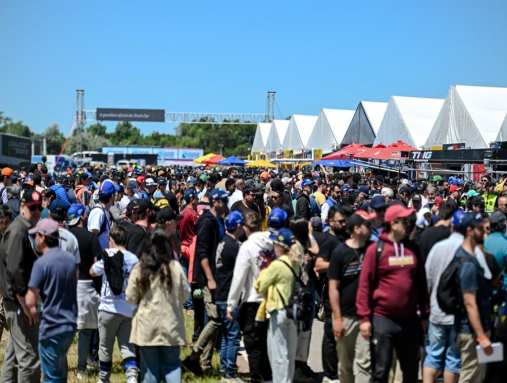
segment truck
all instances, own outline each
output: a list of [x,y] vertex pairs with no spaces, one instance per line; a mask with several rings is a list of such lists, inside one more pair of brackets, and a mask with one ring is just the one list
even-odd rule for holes
[[0,166],[7,166],[17,168],[24,166],[30,166],[32,151],[32,143],[30,138],[3,133],[0,133]]

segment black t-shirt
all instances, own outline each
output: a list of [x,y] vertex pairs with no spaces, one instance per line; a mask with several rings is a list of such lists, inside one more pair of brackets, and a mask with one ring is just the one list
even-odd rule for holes
[[[318,256],[324,260],[329,262],[331,258],[331,255],[336,248],[342,243],[339,238],[335,235],[330,234],[329,232],[325,232],[318,236],[321,238],[317,241],[319,245],[319,254]],[[320,285],[319,287],[322,298],[323,305],[326,313],[331,314],[331,308],[329,304],[328,285],[328,273],[323,271],[320,275]]]
[[359,249],[354,249],[350,247],[345,243],[343,243],[333,251],[330,262],[328,273],[328,279],[339,280],[340,305],[341,315],[351,317],[356,317],[356,293],[357,293],[359,277],[365,253],[367,246]]
[[145,240],[149,234],[147,230],[143,227],[139,225],[130,223],[127,223],[123,225],[127,231],[127,247],[126,245],[127,250],[133,253],[140,258],[142,252]]
[[219,244],[217,248],[215,263],[216,264],[215,275],[217,286],[215,297],[216,301],[222,301],[226,303],[232,280],[236,259],[240,246],[240,242],[234,238],[227,234],[226,233],[223,240]]
[[102,249],[99,243],[96,235],[81,227],[73,226],[75,227],[69,227],[69,231],[77,238],[81,261],[79,265],[79,280],[91,280],[92,278],[89,273],[89,271],[96,259],[98,260],[102,258]]
[[425,229],[419,236],[417,243],[419,247],[421,257],[423,262],[425,262],[430,251],[434,244],[449,237],[451,233],[450,228],[445,226],[434,226]]

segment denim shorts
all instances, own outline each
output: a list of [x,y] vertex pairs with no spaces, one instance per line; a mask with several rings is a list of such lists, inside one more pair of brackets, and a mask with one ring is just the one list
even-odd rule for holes
[[447,371],[454,374],[459,374],[461,365],[460,352],[457,342],[457,334],[454,325],[443,325],[435,324],[430,322],[429,324],[426,348],[426,357],[424,362],[424,366],[439,371]]

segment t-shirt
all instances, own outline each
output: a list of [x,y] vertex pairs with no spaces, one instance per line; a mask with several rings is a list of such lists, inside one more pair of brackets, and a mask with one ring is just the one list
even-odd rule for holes
[[[491,292],[488,283],[484,276],[484,271],[479,264],[476,258],[471,254],[470,254],[461,246],[457,251],[455,255],[458,258],[463,258],[459,272],[459,280],[462,293],[475,293],[476,297],[476,301],[482,326],[487,331],[490,327],[490,302]],[[464,311],[462,314],[456,316],[456,323],[458,323],[460,331],[470,333],[471,329],[467,314]]]
[[73,255],[75,259],[75,263],[78,264],[82,261],[81,260],[78,241],[74,234],[67,229],[60,226],[58,230],[59,232],[59,247],[63,250]]
[[493,255],[498,265],[503,271],[503,282],[504,288],[507,292],[507,238],[504,233],[494,232],[489,235],[486,239],[484,243],[484,247],[485,251]]
[[[319,257],[328,262],[331,260],[331,256],[334,250],[342,243],[339,238],[335,235],[330,234],[329,232],[324,232],[326,233],[322,233],[320,241],[323,243],[319,243]],[[321,286],[319,287],[321,290],[323,304],[325,309],[327,313],[331,313],[331,308],[329,303],[328,286],[328,272],[322,272],[320,278]]]
[[236,259],[240,246],[240,242],[228,234],[226,234],[223,240],[218,245],[216,254],[215,263],[216,267],[215,272],[215,277],[217,285],[215,296],[216,301],[222,302],[226,302],[232,280]]
[[126,246],[127,250],[133,253],[138,256],[140,256],[146,239],[149,235],[147,229],[137,224],[124,225],[127,231],[127,244]]
[[356,317],[356,295],[358,287],[359,278],[366,248],[354,249],[350,247],[344,242],[333,251],[330,262],[328,273],[328,279],[339,280],[340,308],[342,316],[352,317]]
[[243,199],[239,201],[235,202],[232,206],[230,210],[233,211],[238,211],[242,213],[243,217],[246,217],[246,214],[250,212],[254,212],[260,216],[261,216],[259,207],[254,203],[250,207],[246,206],[243,202]]
[[93,208],[92,208],[88,217],[88,229],[91,233],[94,229],[98,231],[98,239],[102,249],[106,249],[109,244],[109,236],[111,223],[111,219],[108,213],[103,205],[99,205]]
[[40,325],[39,330],[39,339],[46,339],[59,334],[76,330],[77,310],[77,289],[76,266],[74,256],[58,248],[51,248],[34,263],[28,287],[39,289],[43,305]]
[[102,257],[102,251],[96,235],[81,227],[76,226],[68,228],[70,231],[77,239],[79,247],[79,251],[81,256],[81,261],[79,265],[79,280],[91,280],[92,278],[89,273],[89,271],[94,262]]
[[[92,271],[99,276],[102,276],[101,303],[100,301],[99,310],[111,313],[115,313],[123,315],[127,317],[132,317],[135,305],[127,303],[125,293],[128,283],[129,275],[133,268],[138,262],[136,255],[127,250],[121,250],[124,256],[123,269],[123,279],[124,283],[122,293],[118,295],[114,295],[107,280],[104,268],[104,261],[102,259],[93,264]],[[119,249],[108,248],[106,251],[107,256],[113,257]]]
[[420,254],[423,262],[426,260],[429,253],[434,244],[449,237],[451,233],[450,228],[445,226],[434,226],[425,229],[420,235],[417,242],[420,250]]

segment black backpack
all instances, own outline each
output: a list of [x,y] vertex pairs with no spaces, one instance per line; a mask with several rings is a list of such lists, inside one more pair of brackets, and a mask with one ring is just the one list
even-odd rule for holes
[[436,295],[438,304],[441,310],[446,314],[455,315],[463,312],[464,305],[459,278],[459,271],[463,262],[463,257],[456,257],[456,255],[441,275],[437,288],[437,293]]
[[103,259],[106,278],[110,287],[110,288],[114,295],[119,295],[123,292],[124,282],[123,263],[124,265],[124,255],[122,251],[118,251],[112,256],[106,255]]
[[288,302],[283,299],[282,295],[278,292],[287,313],[287,317],[298,323],[298,327],[303,331],[309,331],[313,318],[313,308],[314,304],[313,299],[313,295],[309,287],[303,282],[301,278],[288,263],[283,260],[277,259],[290,269],[294,277],[294,284],[292,292]]

